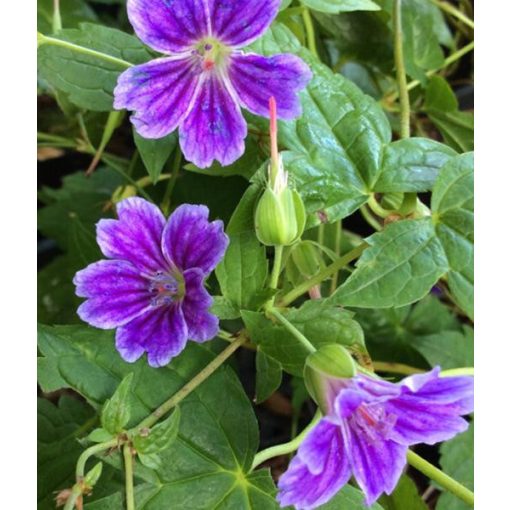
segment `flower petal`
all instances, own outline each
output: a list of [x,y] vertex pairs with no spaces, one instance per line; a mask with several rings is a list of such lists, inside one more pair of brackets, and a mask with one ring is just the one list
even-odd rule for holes
[[207,0],[211,17],[213,36],[217,37],[225,44],[240,47],[248,44],[261,36],[266,30],[277,15],[281,0]]
[[467,429],[469,423],[460,416],[473,412],[474,402],[474,377],[468,376],[439,378],[435,370],[424,384],[412,386],[416,391],[410,390],[409,381],[404,380],[402,384],[404,391],[402,395],[389,401],[385,404],[386,411],[398,417],[390,437],[399,443],[410,445],[420,443],[434,444],[438,442],[448,440]]
[[152,60],[145,64],[131,67],[120,75],[117,85],[114,91],[114,108],[118,110],[125,108],[136,112],[130,119],[138,133],[146,138],[161,138],[174,131],[189,111],[196,95],[201,71],[200,66],[195,59],[188,57],[180,58],[171,57]]
[[167,365],[173,357],[177,356],[185,347],[188,334],[186,323],[179,304],[174,304],[170,306],[153,308],[117,330],[116,337],[116,346],[122,357],[129,362],[136,361],[144,352],[148,352],[148,362],[150,366],[157,367]]
[[288,469],[280,478],[278,484],[279,492],[276,498],[282,507],[294,505],[297,510],[315,508],[329,501],[347,482],[350,476],[348,461],[340,428],[323,419],[308,435],[300,447],[297,454],[290,463]]
[[371,505],[382,493],[391,494],[396,486],[406,464],[406,446],[398,444],[393,441],[384,439],[382,436],[376,437],[367,434],[362,427],[349,426],[344,422],[342,427],[346,436],[346,442],[349,446],[348,454],[350,459],[350,465],[357,482],[365,494],[367,505]]
[[189,269],[183,273],[185,284],[185,297],[182,303],[182,308],[188,329],[188,335],[191,340],[198,342],[202,342],[210,340],[215,337],[219,330],[219,319],[208,311],[213,302],[213,300],[206,290],[204,285],[205,275],[201,269]]
[[252,54],[244,55],[238,54],[232,56],[229,71],[230,78],[243,106],[255,114],[269,117],[269,100],[272,95],[276,100],[279,118],[289,120],[298,117],[301,113],[301,107],[298,92],[305,87],[312,77],[309,67],[297,56],[285,54],[268,57]]
[[206,10],[202,0],[127,0],[127,10],[129,19],[137,35],[145,44],[162,53],[169,53],[186,51],[199,39],[208,34],[208,22]]
[[104,219],[99,221],[97,225],[97,241],[104,255],[110,258],[126,260],[132,263],[141,271],[152,273],[168,266],[161,252],[161,238],[165,222],[164,216],[156,206],[139,197],[133,197],[122,200],[117,206],[118,220]]
[[204,74],[204,78],[191,110],[180,127],[180,142],[182,150],[186,158],[200,168],[209,167],[216,158],[223,166],[229,165],[239,158],[244,152],[244,140],[247,134],[247,125],[241,113],[240,108],[227,88],[224,82],[213,73]]
[[111,329],[127,323],[150,307],[151,296],[148,290],[148,282],[140,274],[139,270],[128,262],[108,260],[96,262],[77,272],[73,280],[76,287],[76,294],[81,297],[90,298],[79,306],[77,312],[80,318],[91,325],[103,329]]
[[207,206],[184,204],[175,209],[168,221],[163,233],[162,246],[163,252],[166,258],[171,261],[182,271],[193,268],[200,268],[206,276],[212,271],[224,255],[229,240],[223,229],[223,222],[219,220],[211,222],[208,221],[209,211]]

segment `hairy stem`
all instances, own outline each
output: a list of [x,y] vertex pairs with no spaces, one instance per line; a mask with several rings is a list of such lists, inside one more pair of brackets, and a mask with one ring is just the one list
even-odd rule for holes
[[390,362],[374,361],[373,366],[375,371],[385,372],[406,375],[412,375],[418,373],[422,373],[426,371],[424,370],[407,365],[399,363]]
[[[278,288],[278,281],[281,270],[282,261],[283,253],[283,246],[278,245],[274,247],[274,258],[271,276],[269,285],[270,289],[277,290]],[[272,308],[274,304],[275,298],[274,294],[268,301],[265,308]]]
[[52,31],[54,34],[58,32],[62,29],[62,22],[60,10],[60,0],[53,0],[53,8],[52,27]]
[[316,351],[316,349],[306,337],[279,312],[273,308],[269,310],[268,309],[268,313],[274,317],[305,347],[308,351],[312,353]]
[[442,487],[455,495],[460,499],[470,506],[474,506],[474,493],[464,486],[424,459],[419,456],[410,449],[407,454],[407,459],[409,464],[427,476],[432,480]]
[[[474,49],[474,41],[470,42],[470,43],[456,51],[447,57],[441,67],[434,70],[431,70],[426,73],[426,76],[429,77],[446,68],[450,65],[455,62]],[[398,92],[394,92],[385,98],[385,102],[390,103],[394,102],[398,97]],[[407,84],[407,90],[409,91],[415,88],[420,85],[420,81],[415,80]]]
[[324,280],[331,276],[338,271],[360,256],[363,251],[369,246],[365,243],[361,243],[361,244],[331,264],[311,278],[296,286],[293,290],[289,292],[279,301],[278,305],[283,307],[287,306],[300,296],[306,293],[313,287],[319,284]]
[[167,413],[193,391],[223,364],[245,341],[245,336],[240,336],[226,347],[226,348],[192,379],[187,383],[176,393],[154,411],[138,425],[134,429],[148,428],[152,427],[159,419]]
[[63,40],[51,37],[38,33],[38,45],[48,44],[60,47],[79,53],[97,58],[107,62],[113,63],[125,68],[133,67],[133,64],[122,59],[88,48]]
[[381,225],[377,220],[371,213],[369,209],[366,205],[362,205],[364,206],[361,206],[360,211],[363,217],[368,224],[374,228],[374,230],[379,231],[383,228],[382,227]]
[[456,18],[463,23],[469,27],[474,30],[474,22],[458,9],[449,3],[445,1],[437,0],[431,0],[433,4],[440,8],[440,9]]
[[318,51],[316,46],[315,33],[313,22],[310,12],[309,8],[304,8],[302,12],[303,21],[305,26],[308,47],[312,54],[319,59]]
[[410,135],[410,104],[407,86],[406,74],[403,50],[403,38],[401,12],[401,0],[394,0],[393,5],[394,42],[394,59],[395,61],[400,104],[400,132],[401,138],[408,138]]
[[307,435],[319,421],[321,417],[321,413],[317,411],[313,419],[301,433],[292,440],[286,443],[270,447],[257,453],[254,458],[251,469],[252,471],[261,464],[271,458],[291,453],[296,451]]
[[71,493],[65,504],[64,509],[65,510],[73,510],[75,507],[78,500],[82,495],[82,490],[80,485],[76,484],[72,487]]
[[133,457],[130,445],[126,443],[123,448],[124,465],[125,475],[126,504],[127,510],[135,510],[134,489],[133,462]]
[[[338,220],[335,225],[335,246],[334,244],[335,254],[339,257],[340,255],[341,247],[342,225],[342,221]],[[338,284],[338,280],[339,272],[337,271],[333,273],[330,288],[330,295],[336,290]]]
[[111,440],[103,443],[99,443],[88,448],[83,452],[78,459],[76,467],[76,478],[77,482],[81,481],[85,475],[85,469],[86,463],[90,457],[96,454],[109,449],[117,447],[119,444],[119,440],[115,438]]

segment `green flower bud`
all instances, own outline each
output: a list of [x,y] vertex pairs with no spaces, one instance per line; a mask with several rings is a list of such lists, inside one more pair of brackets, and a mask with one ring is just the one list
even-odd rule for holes
[[299,194],[295,190],[291,190],[287,185],[287,175],[280,163],[275,182],[265,190],[257,206],[255,214],[255,227],[257,236],[261,243],[270,246],[287,246],[292,244],[298,240],[302,234],[304,230],[306,219],[306,214],[303,202]]
[[332,406],[334,397],[339,383],[342,379],[349,379],[355,376],[357,372],[355,363],[348,351],[342,346],[338,344],[328,344],[308,356],[305,363],[304,372],[304,379],[306,387],[309,393],[321,410],[323,414],[329,414]]
[[103,464],[102,462],[98,462],[85,476],[84,481],[84,483],[87,488],[91,488],[95,486],[100,477],[102,472]]

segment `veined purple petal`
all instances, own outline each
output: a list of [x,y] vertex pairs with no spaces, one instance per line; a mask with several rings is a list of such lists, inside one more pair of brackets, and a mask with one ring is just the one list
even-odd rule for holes
[[174,131],[190,110],[197,91],[201,70],[198,61],[188,56],[181,58],[172,57],[156,59],[144,64],[132,67],[121,74],[114,92],[115,99],[113,104],[115,109],[126,109],[134,111],[131,120],[139,134],[146,138],[161,138]]
[[420,379],[419,382],[424,384],[410,384],[409,377],[401,383],[403,390],[402,395],[385,403],[386,410],[398,417],[395,425],[390,436],[399,443],[410,445],[420,443],[434,444],[451,438],[467,429],[469,423],[460,416],[473,412],[474,402],[474,378],[470,376],[450,377],[438,378],[438,370],[434,370],[426,374],[430,377]]
[[348,461],[340,428],[323,419],[308,435],[289,465],[288,469],[280,478],[278,484],[279,491],[277,499],[282,507],[293,505],[298,510],[304,510],[313,509],[329,501],[347,482],[350,476]]
[[209,22],[203,0],[128,0],[127,5],[128,17],[137,35],[145,44],[162,53],[170,53],[187,51],[199,39],[209,34],[208,26]]
[[164,216],[156,206],[138,197],[133,197],[122,200],[117,206],[118,220],[103,219],[97,223],[97,241],[104,255],[110,258],[125,260],[129,261],[141,271],[151,273],[166,268],[168,265],[161,252],[161,238],[165,222]]
[[212,33],[224,43],[230,46],[241,47],[253,42],[263,34],[277,15],[280,3],[280,0],[206,0],[211,14]]
[[212,222],[208,221],[209,211],[206,206],[184,204],[175,209],[168,221],[163,233],[162,246],[163,252],[166,258],[171,261],[182,271],[193,268],[200,268],[206,276],[214,269],[224,255],[229,240],[223,229],[223,222],[218,220]]
[[229,75],[233,85],[244,107],[255,114],[269,117],[269,100],[271,96],[275,97],[278,108],[278,117],[287,120],[295,118],[301,114],[301,107],[298,92],[305,87],[312,77],[310,69],[299,57],[289,54],[285,54],[266,57],[254,54],[242,55],[242,54],[232,55],[229,70]]
[[183,274],[185,282],[185,296],[181,306],[188,329],[188,335],[191,340],[198,342],[202,342],[210,340],[219,332],[219,319],[208,311],[213,302],[212,298],[208,293],[204,285],[205,275],[200,268],[186,270]]
[[406,455],[407,447],[390,440],[385,439],[381,436],[375,437],[371,434],[367,434],[364,428],[356,426],[349,426],[345,422],[342,426],[346,441],[349,445],[348,454],[350,458],[350,465],[355,478],[366,497],[366,504],[370,505],[378,499],[382,493],[391,494],[396,486],[406,464]]
[[193,106],[180,128],[180,144],[185,157],[199,167],[204,168],[209,167],[215,159],[225,166],[232,163],[241,156],[244,151],[244,140],[247,134],[247,125],[241,113],[240,108],[223,82],[215,73],[205,73]]
[[177,356],[185,347],[188,334],[186,323],[179,304],[176,303],[170,306],[154,307],[119,329],[116,334],[116,346],[122,357],[129,362],[136,361],[144,352],[148,352],[148,362],[150,366],[157,367],[167,365],[173,357]]

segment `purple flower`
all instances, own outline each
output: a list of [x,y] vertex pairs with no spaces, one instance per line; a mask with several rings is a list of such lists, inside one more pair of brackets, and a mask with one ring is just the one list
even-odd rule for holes
[[128,0],[127,5],[129,19],[137,35],[145,44],[167,56],[130,68],[120,76],[115,91],[114,107],[119,110],[124,108],[136,111],[131,119],[139,134],[147,138],[161,138],[179,127],[181,148],[186,158],[202,168],[210,166],[215,158],[223,165],[231,164],[243,154],[247,125],[241,113],[241,106],[258,115],[269,116],[268,100],[273,95],[279,106],[281,119],[291,119],[300,115],[301,110],[297,92],[306,86],[311,77],[310,68],[299,58],[290,54],[282,54],[269,57],[243,53],[240,49],[257,39],[269,26],[278,13],[280,0]]
[[73,281],[76,286],[76,294],[87,299],[78,309],[78,314],[83,321],[102,329],[116,328],[116,347],[125,361],[134,362],[147,351],[149,365],[156,367],[165,365],[183,350],[188,339],[198,342],[210,340],[218,333],[219,319],[208,312],[213,300],[204,287],[204,281],[224,255],[228,242],[221,221],[208,222],[209,211],[206,206],[185,204],[178,207],[167,221],[157,207],[143,199],[135,197],[123,200],[117,206],[118,220],[104,219],[97,224],[97,241],[104,255],[110,259],[96,262],[76,273]]
[[473,411],[473,378],[466,376],[440,378],[438,367],[427,373],[410,376],[396,384],[362,375],[349,379],[336,379],[334,384],[330,385],[328,412],[308,435],[300,446],[288,469],[280,478],[278,500],[282,506],[294,505],[297,510],[313,509],[329,501],[348,481],[352,474],[366,495],[366,504],[371,505],[384,492],[389,495],[394,489],[406,464],[406,453],[408,446],[420,443],[432,444],[449,439],[466,430],[469,424],[461,417]]

